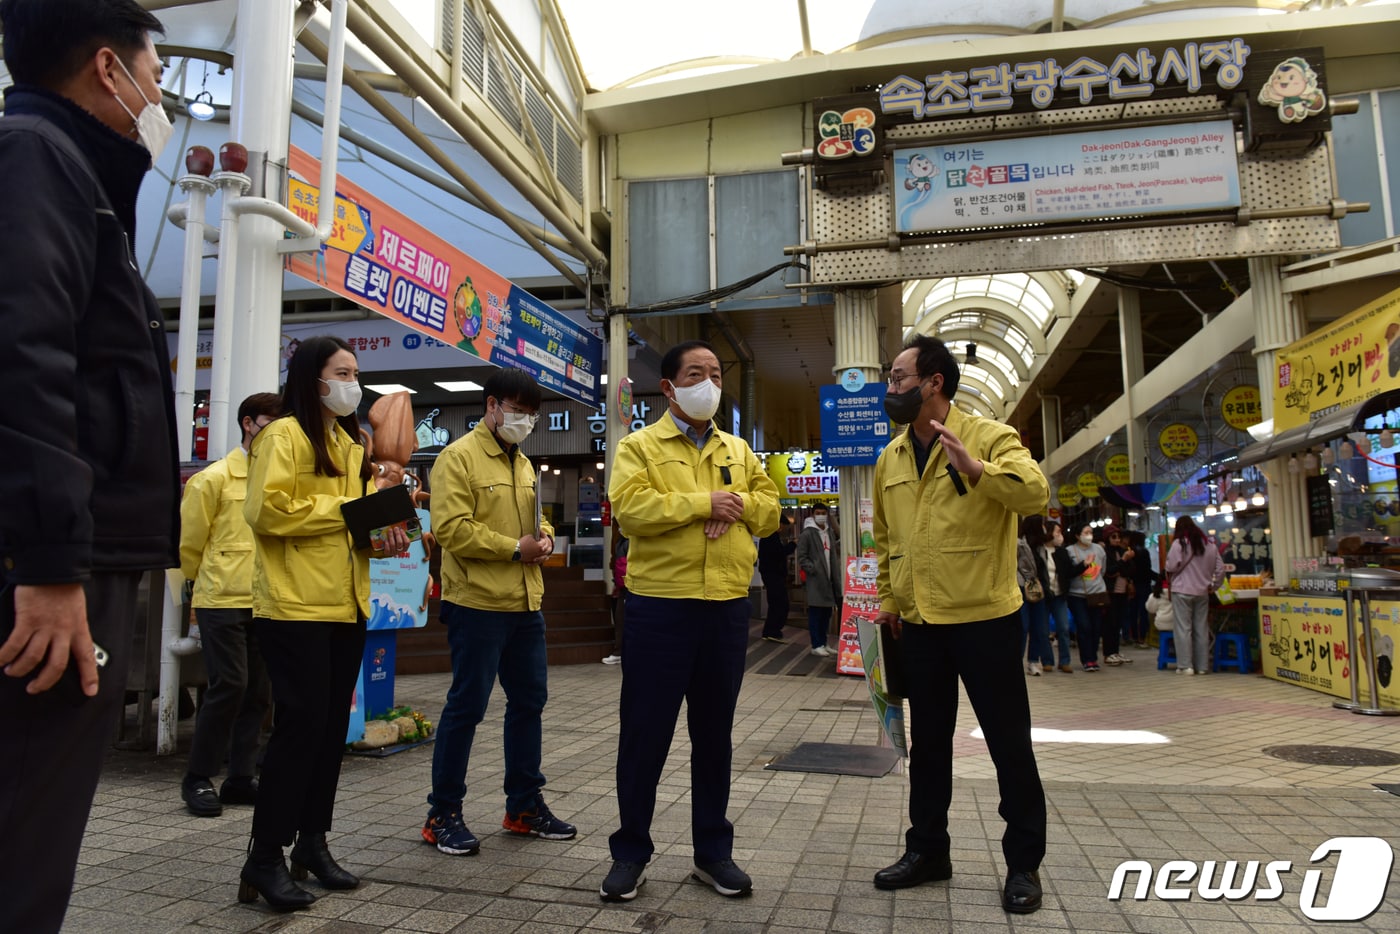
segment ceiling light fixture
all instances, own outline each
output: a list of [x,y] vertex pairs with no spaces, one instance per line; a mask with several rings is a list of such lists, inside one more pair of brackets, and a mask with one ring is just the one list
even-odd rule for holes
[[461,381],[438,381],[434,384],[449,392],[466,392],[479,391],[483,389],[482,385],[474,381],[468,380]]
[[200,92],[194,98],[188,102],[186,107],[187,113],[190,117],[201,122],[210,120],[217,114],[212,94],[207,91],[208,62],[205,62],[203,79]]
[[1266,504],[1266,497],[1262,491],[1256,490],[1250,500],[1252,506],[1261,507]]
[[982,361],[976,355],[977,346],[976,342],[969,341],[966,345],[966,351],[965,364],[970,365],[980,365]]
[[386,395],[399,392],[406,392],[412,394],[416,394],[416,390],[404,385],[397,383],[388,383],[386,384],[364,384],[364,388],[368,389],[381,395]]

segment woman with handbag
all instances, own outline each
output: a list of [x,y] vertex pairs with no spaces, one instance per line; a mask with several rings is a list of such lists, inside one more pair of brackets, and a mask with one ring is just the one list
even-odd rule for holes
[[1023,518],[1021,536],[1018,542],[1018,579],[1023,595],[1022,614],[1023,629],[1027,637],[1026,672],[1032,676],[1040,676],[1044,671],[1054,671],[1054,658],[1049,639],[1046,597],[1048,590],[1048,578],[1043,556],[1045,538],[1044,519],[1037,514]]
[[1172,544],[1167,555],[1165,569],[1171,580],[1171,603],[1176,622],[1174,637],[1178,673],[1188,675],[1207,673],[1210,634],[1207,619],[1210,593],[1223,582],[1224,566],[1219,550],[1187,515],[1177,520]]
[[1098,657],[1098,643],[1103,624],[1103,616],[1111,600],[1104,580],[1106,554],[1102,545],[1094,541],[1092,527],[1086,523],[1079,526],[1076,541],[1066,548],[1071,564],[1072,575],[1068,592],[1068,604],[1076,622],[1079,657],[1085,672],[1098,672],[1100,668]]

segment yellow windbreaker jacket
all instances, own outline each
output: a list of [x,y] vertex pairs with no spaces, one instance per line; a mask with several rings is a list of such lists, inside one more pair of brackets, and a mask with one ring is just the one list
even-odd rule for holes
[[[517,448],[513,461],[482,419],[471,432],[449,445],[438,455],[431,472],[430,514],[433,533],[443,550],[441,568],[443,600],[468,608],[506,612],[538,611],[541,606],[544,586],[540,567],[510,560],[521,536],[533,533],[537,482],[532,462]],[[553,538],[553,527],[542,521],[542,533]]]
[[[757,553],[753,538],[767,536],[779,527],[778,491],[747,443],[735,436],[715,429],[702,450],[680,430],[668,410],[655,422],[619,441],[608,490],[614,516],[630,541],[626,578],[627,590],[641,595],[682,599],[726,600],[747,596]],[[706,538],[702,527],[711,514],[710,493],[721,489],[738,493],[745,503],[741,519],[716,541]]]
[[369,614],[369,549],[355,550],[339,506],[366,494],[366,483],[359,477],[365,449],[336,423],[328,442],[332,458],[345,475],[332,477],[316,474],[312,446],[294,417],[277,418],[258,433],[251,447],[244,515],[254,535],[253,616],[273,619],[353,623]]
[[248,458],[241,446],[193,476],[186,483],[181,504],[180,568],[185,578],[195,581],[193,604],[194,608],[246,609],[252,606],[253,534],[243,515],[247,481]]
[[1001,617],[1018,609],[1022,602],[1016,576],[1019,516],[1043,511],[1048,503],[1048,482],[1013,428],[993,420],[964,414],[954,405],[945,424],[973,456],[983,461],[983,474],[975,487],[962,477],[966,493],[959,496],[947,469],[947,456],[941,444],[932,449],[922,478],[917,473],[912,443],[907,429],[888,445],[877,462],[874,485],[874,523],[881,608],[914,623],[961,623]]

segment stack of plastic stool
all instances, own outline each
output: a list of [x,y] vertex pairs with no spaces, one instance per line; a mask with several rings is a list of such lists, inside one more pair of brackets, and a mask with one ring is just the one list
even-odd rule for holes
[[[1216,672],[1232,667],[1245,674],[1250,674],[1253,668],[1248,636],[1241,633],[1218,633],[1215,638],[1213,653],[1213,665]],[[1233,653],[1226,650],[1231,646],[1235,647]]]
[[1157,662],[1158,671],[1164,669],[1170,664],[1177,663],[1174,645],[1174,633],[1167,631],[1159,631],[1159,652]]

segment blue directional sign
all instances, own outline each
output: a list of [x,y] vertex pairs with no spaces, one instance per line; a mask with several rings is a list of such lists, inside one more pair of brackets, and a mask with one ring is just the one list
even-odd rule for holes
[[850,466],[874,464],[889,440],[890,421],[883,408],[886,386],[876,381],[856,391],[849,391],[841,385],[824,385],[820,387],[822,461],[830,466]]

